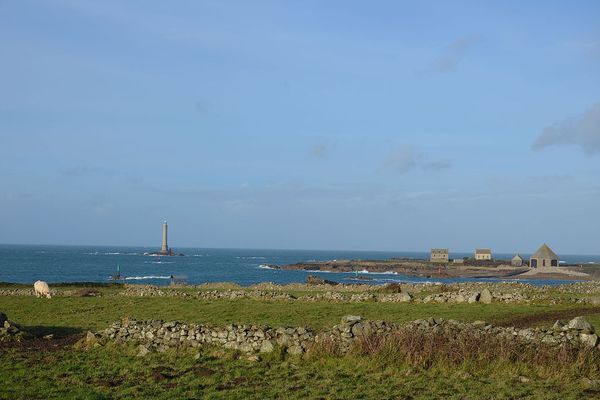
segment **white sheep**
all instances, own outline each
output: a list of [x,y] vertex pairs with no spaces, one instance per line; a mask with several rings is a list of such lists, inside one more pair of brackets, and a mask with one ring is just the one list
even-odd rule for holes
[[34,284],[34,289],[36,297],[44,296],[50,299],[51,297],[49,285],[48,286],[47,282],[38,280]]

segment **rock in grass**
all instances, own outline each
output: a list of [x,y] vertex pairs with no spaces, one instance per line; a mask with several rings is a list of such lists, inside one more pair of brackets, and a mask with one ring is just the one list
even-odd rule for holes
[[480,297],[480,293],[475,293],[470,296],[469,297],[467,300],[468,303],[474,303],[478,302]]
[[403,292],[398,295],[400,303],[401,302],[409,302],[412,300],[412,296],[409,293],[405,292]]
[[583,333],[581,334],[580,335],[580,341],[585,345],[591,347],[595,347],[598,343],[599,339],[597,335],[595,334],[591,334]]
[[566,322],[562,320],[557,320],[552,327],[554,331],[561,331],[566,324]]
[[274,346],[272,342],[269,340],[264,340],[260,348],[260,352],[263,353],[269,353],[273,351],[274,350]]
[[566,327],[568,329],[581,331],[585,333],[593,333],[595,332],[594,328],[585,318],[580,316],[581,317],[576,317],[574,318],[570,321],[569,322]]
[[4,326],[4,324],[7,320],[7,315],[5,313],[1,312],[0,313],[0,326]]
[[362,317],[358,316],[351,315],[347,315],[342,317],[341,322],[343,324],[354,324],[360,322],[362,319]]
[[481,328],[485,327],[487,324],[486,322],[481,320],[477,320],[477,321],[472,322],[472,324],[471,325],[475,326],[473,327]]
[[482,290],[482,291],[479,298],[479,302],[486,304],[490,304],[492,301],[492,295],[488,288],[486,288]]
[[141,344],[138,348],[138,352],[137,356],[139,357],[143,357],[150,353],[150,351],[146,346],[142,345]]
[[370,324],[366,323],[357,323],[355,324],[354,324],[351,330],[352,334],[356,337],[363,336],[368,336],[372,333],[372,329]]

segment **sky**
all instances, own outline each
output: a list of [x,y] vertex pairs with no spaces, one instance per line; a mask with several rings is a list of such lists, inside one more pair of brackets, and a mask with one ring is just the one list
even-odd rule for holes
[[559,254],[600,254],[600,3],[596,1],[247,1],[173,1],[0,0],[0,243],[92,245],[160,245],[162,220],[168,220],[171,247],[201,247],[426,251],[432,247],[449,247],[453,252],[488,247],[498,252],[532,252],[545,241]]

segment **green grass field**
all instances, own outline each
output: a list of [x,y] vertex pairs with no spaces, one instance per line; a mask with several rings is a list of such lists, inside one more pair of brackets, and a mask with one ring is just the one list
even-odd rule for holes
[[[352,354],[341,357],[322,355],[300,358],[276,352],[263,357],[262,361],[252,362],[234,352],[208,348],[200,350],[170,350],[165,353],[152,353],[144,358],[136,357],[136,348],[109,346],[87,350],[77,350],[70,346],[52,347],[52,342],[39,339],[18,346],[4,345],[0,349],[0,399],[44,399],[48,398],[113,399],[158,398],[170,399],[221,398],[363,398],[367,399],[400,398],[512,399],[516,398],[563,399],[600,398],[600,375],[597,368],[582,374],[577,368],[522,364],[500,361],[490,363],[475,359],[457,366],[440,361],[424,367],[377,357]],[[121,318],[174,320],[221,325],[229,323],[265,324],[275,326],[307,326],[317,330],[323,330],[337,323],[343,315],[352,314],[365,318],[401,322],[434,316],[468,321],[481,320],[509,326],[514,319],[531,318],[531,325],[551,325],[557,315],[583,315],[600,328],[600,312],[597,308],[570,303],[557,304],[451,304],[302,302],[298,301],[222,300],[206,301],[157,297],[153,298],[116,296],[117,288],[102,289],[102,297],[56,297],[50,300],[31,297],[0,297],[0,309],[35,337],[53,333],[58,338],[106,328],[111,323]]]

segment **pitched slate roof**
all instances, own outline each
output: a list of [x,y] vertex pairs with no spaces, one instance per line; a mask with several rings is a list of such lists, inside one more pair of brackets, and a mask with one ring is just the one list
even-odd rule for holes
[[448,253],[448,249],[446,248],[432,248],[431,251],[432,253],[436,252],[437,253]]
[[491,249],[476,249],[476,254],[490,254],[491,256]]
[[559,258],[556,253],[555,253],[544,243],[531,257],[531,258],[544,259],[558,259]]

